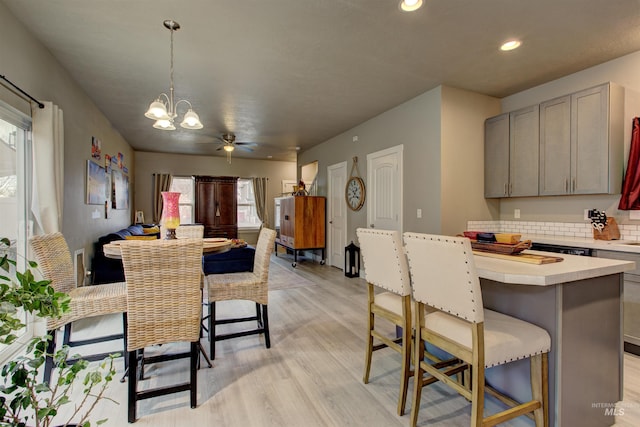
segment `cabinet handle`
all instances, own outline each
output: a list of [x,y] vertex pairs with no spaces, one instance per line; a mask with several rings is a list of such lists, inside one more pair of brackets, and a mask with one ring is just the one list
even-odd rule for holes
[[375,228],[374,224],[372,224],[374,223],[370,224],[370,228]]
[[511,195],[512,193],[512,183],[509,183],[509,190],[508,195]]
[[575,177],[572,181],[572,192],[575,192],[576,190],[576,182]]
[[505,196],[507,196],[508,192],[507,194],[507,184],[505,181],[504,185],[503,194]]
[[568,178],[565,178],[565,193],[568,193],[569,191],[569,182]]

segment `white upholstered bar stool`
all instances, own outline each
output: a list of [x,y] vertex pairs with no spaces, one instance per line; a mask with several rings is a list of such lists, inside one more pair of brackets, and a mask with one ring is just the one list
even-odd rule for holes
[[[357,233],[362,255],[366,281],[368,282],[368,328],[363,381],[366,385],[369,381],[372,358],[372,353],[388,346],[402,355],[402,362],[400,388],[397,410],[399,415],[403,415],[405,409],[409,378],[412,374],[410,358],[411,340],[411,290],[408,266],[402,243],[401,235],[398,231],[358,228]],[[402,328],[402,335],[400,339],[391,338],[381,333],[375,327],[377,317],[385,319],[393,324]],[[383,288],[385,292],[375,293],[375,287]],[[374,339],[382,343],[374,346]]]
[[[404,233],[404,240],[411,276],[414,302],[415,336],[414,356],[416,361],[411,426],[416,426],[423,385],[439,380],[451,387],[472,402],[471,413],[471,426],[492,426],[518,416],[532,413],[537,427],[548,426],[548,353],[550,349],[550,336],[544,329],[522,320],[483,308],[480,284],[469,239],[465,238],[413,233]],[[530,376],[532,400],[521,404],[485,385],[484,369],[526,358],[530,359]],[[463,384],[450,378],[434,367],[423,361],[424,342],[429,342],[443,349],[467,363],[471,369],[471,383]],[[503,402],[513,404],[512,408],[484,418],[484,388]],[[432,376],[433,381],[421,381],[425,372]],[[426,306],[434,307],[435,311],[424,316]]]

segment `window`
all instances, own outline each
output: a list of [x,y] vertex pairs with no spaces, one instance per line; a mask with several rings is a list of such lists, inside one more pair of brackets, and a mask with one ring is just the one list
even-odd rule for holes
[[238,227],[239,229],[248,228],[260,228],[261,222],[256,213],[256,206],[252,180],[250,179],[245,179],[239,178],[237,188],[238,192],[237,203]]
[[171,184],[170,191],[175,192],[180,192],[181,194],[179,199],[180,221],[181,224],[190,224],[194,222],[194,210],[195,196],[194,181],[193,177],[173,176]]
[[[31,142],[30,138],[31,122],[30,118],[0,101],[0,210],[2,218],[0,222],[0,236],[8,238],[11,242],[11,246],[9,256],[17,261],[18,272],[26,270],[27,248],[27,240],[31,217],[30,213],[31,163]],[[28,319],[25,314],[22,322],[28,325],[15,343],[10,346],[0,345],[0,362],[4,360],[25,343],[32,333]],[[0,247],[0,256],[4,254]]]

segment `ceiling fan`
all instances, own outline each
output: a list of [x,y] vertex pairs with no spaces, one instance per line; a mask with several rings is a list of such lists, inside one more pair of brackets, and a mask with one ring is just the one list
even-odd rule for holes
[[254,150],[250,147],[257,145],[255,143],[247,142],[237,142],[235,134],[229,133],[223,133],[220,137],[216,137],[223,143],[215,150],[217,151],[224,150],[227,154],[227,158],[229,163],[231,163],[231,154],[236,148],[247,151],[251,152]]

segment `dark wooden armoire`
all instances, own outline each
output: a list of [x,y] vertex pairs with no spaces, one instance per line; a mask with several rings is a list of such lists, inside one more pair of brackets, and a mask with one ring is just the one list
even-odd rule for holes
[[204,237],[214,237],[237,238],[237,177],[195,176],[195,222],[204,225]]

